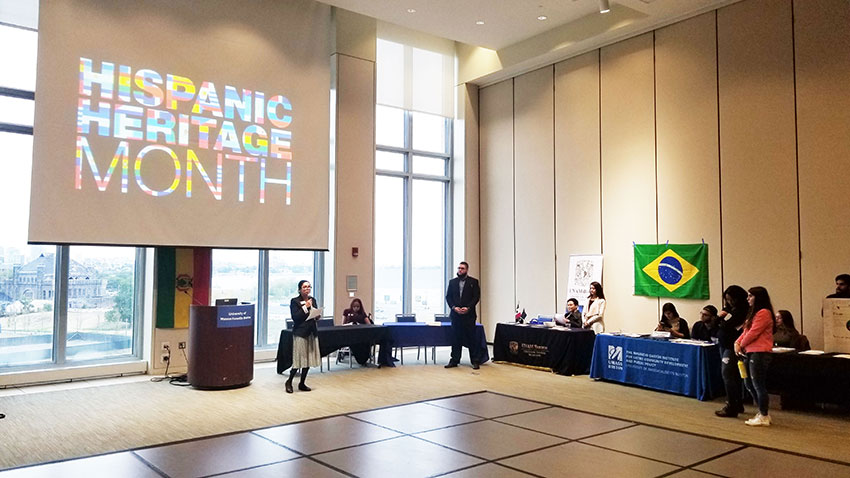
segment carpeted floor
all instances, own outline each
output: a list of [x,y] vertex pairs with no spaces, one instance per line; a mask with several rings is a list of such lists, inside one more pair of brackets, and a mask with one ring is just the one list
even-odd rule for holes
[[720,403],[700,402],[695,399],[592,380],[586,376],[567,377],[505,365],[488,364],[475,372],[465,365],[449,371],[438,365],[416,363],[414,350],[403,367],[375,369],[335,367],[333,372],[312,372],[307,380],[314,392],[286,395],[283,389],[284,378],[276,374],[272,363],[258,366],[252,386],[229,391],[202,391],[147,381],[34,393],[5,394],[0,397],[0,411],[8,414],[0,423],[0,469],[73,458],[264,427],[459,394],[486,390],[661,427],[848,463],[850,455],[850,418],[820,413],[771,411],[775,425],[769,428],[753,428],[743,425],[743,419],[720,419],[712,414]]

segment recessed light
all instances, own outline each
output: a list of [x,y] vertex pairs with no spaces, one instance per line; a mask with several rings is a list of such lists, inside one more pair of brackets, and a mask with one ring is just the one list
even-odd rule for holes
[[479,20],[475,22],[477,26],[478,25],[483,25],[486,23],[482,20]]
[[545,15],[541,15],[536,18],[540,21],[544,21],[548,19],[549,18]]
[[408,11],[406,12],[413,14],[411,13],[416,13],[416,10],[412,8],[410,8],[406,10]]

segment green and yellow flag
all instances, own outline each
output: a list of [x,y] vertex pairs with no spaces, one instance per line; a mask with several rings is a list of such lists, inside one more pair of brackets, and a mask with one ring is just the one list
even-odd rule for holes
[[211,268],[212,260],[210,248],[162,247],[156,247],[156,272],[157,276],[156,293],[156,315],[155,322],[157,328],[186,328],[189,324],[189,305],[209,305],[209,301],[211,285]]
[[709,299],[708,244],[635,244],[634,249],[635,279],[634,294],[642,296],[705,299]]

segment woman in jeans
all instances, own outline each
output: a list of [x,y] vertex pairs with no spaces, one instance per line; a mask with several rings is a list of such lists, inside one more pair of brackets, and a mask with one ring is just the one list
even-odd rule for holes
[[714,413],[718,416],[734,418],[744,411],[742,400],[743,391],[742,380],[738,368],[738,358],[734,351],[734,343],[739,337],[749,309],[747,302],[747,291],[738,285],[731,285],[724,292],[724,305],[722,309],[717,315],[720,320],[719,329],[717,336],[722,359],[721,369],[727,397],[727,401],[724,407]]
[[748,376],[745,380],[746,386],[757,403],[759,411],[754,418],[746,420],[746,424],[752,426],[768,426],[772,423],[768,412],[769,398],[766,386],[767,372],[773,345],[774,313],[768,293],[764,287],[757,286],[749,289],[747,298],[750,308],[744,324],[744,333],[735,341],[735,353],[742,357],[743,363],[748,365]]

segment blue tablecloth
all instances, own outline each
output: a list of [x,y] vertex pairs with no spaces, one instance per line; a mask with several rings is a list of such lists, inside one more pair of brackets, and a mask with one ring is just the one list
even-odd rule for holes
[[[432,346],[452,346],[453,334],[450,322],[444,322],[439,325],[431,325],[421,322],[387,322],[383,325],[389,329],[389,343],[391,347]],[[490,360],[489,351],[487,347],[483,324],[477,324],[476,331],[476,343],[481,349],[480,355],[483,363]]]
[[721,375],[719,350],[716,345],[704,346],[676,343],[660,340],[607,335],[597,335],[594,348],[591,367],[591,378],[608,380],[695,397],[701,400],[708,400],[725,394]]

